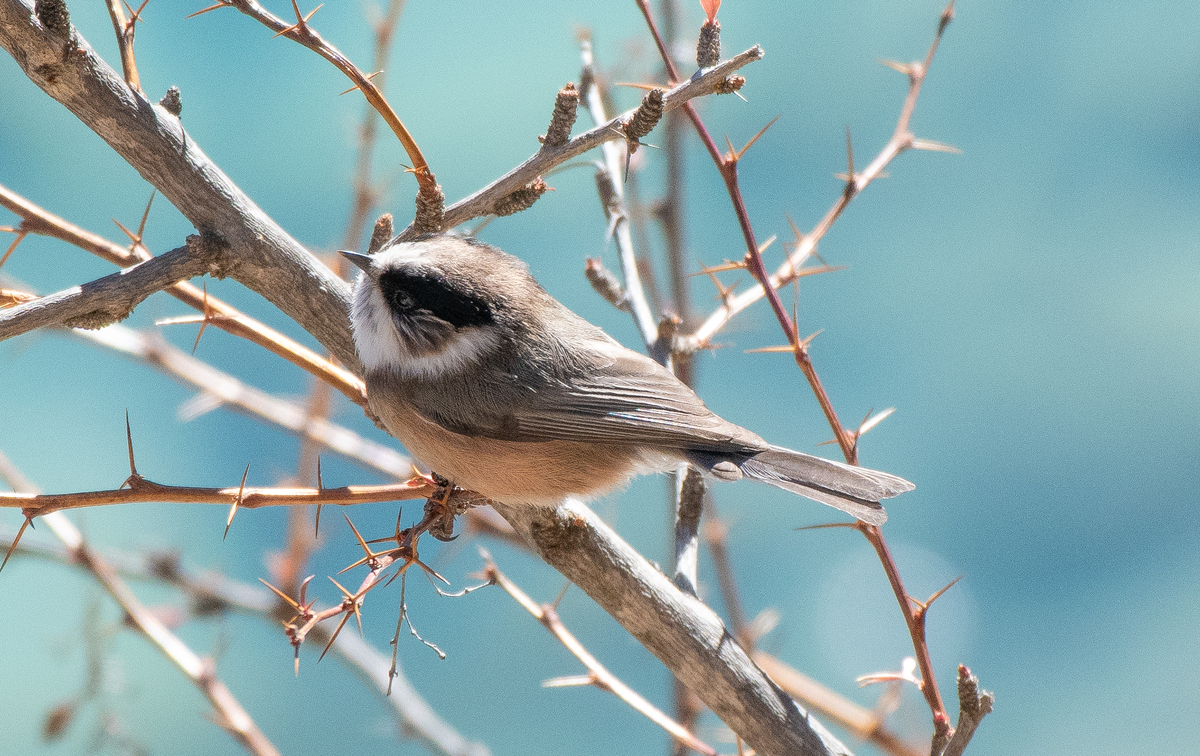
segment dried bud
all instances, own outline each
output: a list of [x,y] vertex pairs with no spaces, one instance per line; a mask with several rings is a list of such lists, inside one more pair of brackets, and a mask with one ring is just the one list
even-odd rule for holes
[[546,134],[539,138],[545,148],[553,148],[561,146],[569,140],[571,129],[575,123],[580,96],[573,83],[569,83],[558,92],[550,124]]
[[374,225],[368,248],[368,254],[374,254],[381,250],[384,246],[391,238],[394,231],[394,221],[391,213],[385,213],[378,218]]
[[74,700],[69,699],[58,704],[48,711],[43,722],[42,731],[43,740],[49,742],[57,740],[63,736],[74,717],[76,712],[76,705]]
[[623,125],[622,129],[627,139],[635,141],[646,135],[651,131],[661,118],[663,113],[663,99],[664,90],[656,88],[649,91],[632,117]]
[[413,224],[414,231],[418,234],[441,232],[443,228],[445,196],[440,186],[435,183],[432,173],[426,172],[427,179],[423,180],[418,175],[419,187],[416,199],[416,209]]
[[732,75],[725,78],[718,86],[716,92],[719,94],[731,94],[740,90],[746,82],[745,77],[738,75]]
[[721,53],[720,34],[720,22],[714,19],[703,24],[700,33],[697,48],[697,66],[702,69],[710,68],[719,62]]
[[616,199],[615,190],[612,177],[606,168],[602,163],[597,163],[597,169],[594,177],[599,198],[606,214],[610,214],[617,211],[619,204]]
[[493,214],[501,217],[511,215],[527,209],[533,205],[541,195],[551,188],[539,177],[524,187],[513,192],[497,201],[492,210]]
[[604,299],[619,309],[625,311],[630,310],[625,290],[616,275],[606,268],[598,258],[587,258],[585,266],[585,276],[595,291],[601,295]]
[[171,86],[167,91],[159,103],[163,108],[176,117],[180,117],[182,109],[180,90],[177,86]]
[[70,15],[65,0],[35,0],[35,14],[45,28],[61,37],[70,37]]

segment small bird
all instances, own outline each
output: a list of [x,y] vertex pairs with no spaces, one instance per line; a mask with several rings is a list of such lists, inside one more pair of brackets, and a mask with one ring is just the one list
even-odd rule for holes
[[569,497],[588,500],[622,485],[637,474],[671,471],[684,461],[719,480],[733,481],[745,476],[833,506],[875,526],[887,520],[879,501],[913,489],[913,484],[889,474],[844,464],[769,444],[759,436],[712,413],[691,389],[652,359],[626,348],[547,294],[519,259],[477,240],[446,235],[432,235],[386,247],[374,255],[340,252],[363,271],[354,288],[351,319],[355,344],[364,368],[369,405],[390,432],[415,456],[456,485],[512,506],[556,506]]

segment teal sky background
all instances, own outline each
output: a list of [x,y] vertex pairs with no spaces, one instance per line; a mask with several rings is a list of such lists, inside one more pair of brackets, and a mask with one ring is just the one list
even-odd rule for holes
[[[912,120],[916,136],[953,144],[964,154],[907,152],[857,199],[819,248],[825,260],[848,269],[803,281],[797,302],[801,332],[818,331],[812,357],[845,423],[890,405],[898,411],[863,439],[862,463],[913,479],[918,490],[891,502],[886,532],[912,593],[919,598],[964,575],[930,613],[931,648],[942,693],[952,702],[956,664],[968,664],[998,699],[968,753],[1200,754],[1200,523],[1195,482],[1200,472],[1200,6],[1186,2],[966,2],[958,6]],[[740,166],[746,200],[759,239],[813,225],[839,194],[847,124],[860,167],[888,140],[904,96],[905,79],[876,61],[923,58],[942,6],[893,0],[812,3],[728,1],[720,11],[726,55],[761,43],[767,56],[746,69],[745,99],[714,97],[699,106],[711,132],[741,145],[774,116],[782,116]],[[178,84],[188,133],[286,231],[320,254],[342,245],[361,104],[330,65],[230,10],[182,20],[208,3],[153,1],[136,36],[143,87],[153,99]],[[537,150],[557,88],[578,77],[577,28],[592,29],[599,63],[615,81],[647,81],[658,62],[634,3],[408,2],[385,88],[453,201],[487,183]],[[60,334],[35,334],[0,345],[0,449],[47,492],[114,487],[125,477],[124,414],[129,409],[141,473],[161,483],[230,486],[250,461],[250,484],[275,484],[296,468],[296,439],[225,410],[182,424],[176,410],[192,393],[169,378]],[[123,732],[156,753],[237,753],[237,745],[204,718],[206,702],[136,635],[112,633],[120,614],[90,582],[66,567],[18,559],[0,575],[0,726],[8,753],[83,753],[102,709],[117,712]],[[399,657],[415,685],[465,735],[496,753],[664,753],[666,736],[614,699],[593,689],[542,690],[542,679],[581,673],[581,666],[498,589],[448,601],[417,580],[407,593],[418,629],[450,654],[445,662],[405,635]],[[717,488],[748,613],[774,607],[781,621],[762,646],[836,690],[872,706],[881,691],[855,687],[856,676],[896,668],[912,650],[885,580],[866,542],[848,530],[795,531],[831,519],[825,507],[746,483]],[[307,651],[297,680],[283,633],[256,620],[189,623],[180,633],[200,653],[217,655],[219,672],[283,752],[424,752],[415,742],[397,743],[388,713],[337,663]],[[121,239],[110,218],[135,227],[151,187],[5,57],[0,74],[0,183],[82,227]],[[586,256],[617,266],[587,167],[550,176],[554,189],[527,212],[489,224],[480,237],[526,260],[550,292],[633,348],[635,327],[589,289],[581,273]],[[783,338],[761,304],[737,318],[719,338],[728,347],[700,356],[698,390],[714,410],[778,443],[810,452],[831,433],[795,365],[784,355],[743,354]],[[222,507],[139,505],[72,514],[97,546],[130,551],[177,548],[188,563],[253,583],[283,538],[283,513],[242,511],[224,543]],[[669,708],[667,672],[578,590],[568,592],[559,612],[603,663],[656,703]],[[740,256],[741,235],[711,161],[689,136],[686,211],[690,267]],[[649,558],[667,563],[666,482],[651,477],[593,507]],[[44,294],[110,273],[111,266],[55,241],[27,238],[0,272]],[[265,352],[208,330],[196,355],[266,391],[301,398],[309,379]],[[41,746],[38,731],[47,708],[79,691],[85,635],[106,637],[105,695],[82,712],[65,743]],[[331,0],[314,19],[319,31],[366,68],[372,43],[363,3]],[[552,600],[563,579],[530,556],[489,543],[503,567],[539,600]],[[394,178],[383,208],[408,221],[415,182],[401,173],[402,150],[382,139],[376,175]],[[311,568],[320,578],[356,558],[352,536],[337,513],[322,522],[327,545]],[[119,60],[102,2],[70,4],[75,26],[113,64]],[[146,240],[155,253],[177,247],[193,229],[160,197],[151,211]],[[460,542],[422,552],[458,587],[481,566],[474,544]],[[210,292],[311,343],[277,311],[232,281],[208,281]],[[366,608],[366,638],[386,649],[400,595],[392,587]],[[911,689],[891,724],[918,743],[928,735],[928,712]],[[144,328],[184,308],[160,294],[141,305],[128,324]],[[383,534],[395,523],[393,504],[353,510],[357,527]],[[326,454],[326,484],[375,482],[374,476]],[[378,441],[387,440],[354,409],[339,404],[335,418]],[[648,149],[642,191],[653,198],[661,185],[661,154]],[[146,601],[178,606],[179,597],[150,585],[137,588]],[[716,306],[710,283],[692,279],[699,312]],[[692,39],[703,13],[687,2],[683,37]],[[191,348],[194,326],[163,330],[176,345]],[[699,735],[732,753],[710,716]],[[705,594],[722,610],[705,554]],[[0,512],[0,532],[20,525],[16,512]]]

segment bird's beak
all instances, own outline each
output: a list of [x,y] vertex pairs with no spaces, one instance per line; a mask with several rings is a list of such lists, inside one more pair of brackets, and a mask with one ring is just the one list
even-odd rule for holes
[[343,250],[339,250],[339,254],[347,259],[357,267],[369,275],[372,271],[372,264],[373,260],[371,256],[351,251]]

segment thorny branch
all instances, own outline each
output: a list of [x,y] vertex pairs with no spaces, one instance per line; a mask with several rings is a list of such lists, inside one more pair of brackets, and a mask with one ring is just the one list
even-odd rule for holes
[[[686,105],[685,110],[718,169],[725,184],[746,243],[745,264],[759,285],[742,295],[746,305],[765,295],[788,340],[798,365],[808,381],[848,463],[857,464],[857,434],[846,429],[841,423],[809,357],[806,339],[801,339],[797,325],[788,314],[775,289],[794,278],[804,260],[815,251],[816,244],[854,196],[880,175],[885,167],[900,153],[911,148],[945,151],[953,149],[937,143],[916,139],[909,129],[911,118],[923,82],[946,27],[953,18],[954,0],[950,0],[940,16],[934,39],[923,62],[892,66],[909,76],[909,91],[892,137],[879,154],[860,174],[855,171],[848,138],[849,171],[845,190],[813,232],[797,240],[797,248],[774,277],[768,273],[753,231],[738,181],[738,162],[762,132],[741,149],[722,154],[693,107]],[[922,679],[921,689],[932,712],[934,726],[933,753],[940,753],[952,731],[935,679],[924,630],[926,604],[916,608],[905,590],[898,570],[879,528],[858,522],[858,527],[876,550],[901,608],[911,635]],[[735,310],[728,301],[692,335],[692,346],[703,346]],[[647,0],[637,0],[673,81],[679,79],[679,74],[655,25]]]
[[588,675],[583,678],[571,678],[571,684],[581,684],[592,685],[615,695],[627,704],[665,730],[680,743],[706,756],[715,756],[716,751],[673,720],[614,675],[595,658],[564,625],[558,615],[554,605],[537,603],[498,569],[490,554],[483,550],[485,562],[485,575],[489,581],[498,585],[547,629],[571,653],[588,669]]
[[[446,756],[488,756],[489,750],[481,743],[469,741],[443,720],[403,675],[394,670],[392,680],[388,680],[390,659],[366,641],[353,634],[339,636],[330,653],[355,673],[393,714],[404,738],[415,737],[431,750]],[[189,599],[191,615],[197,618],[232,610],[261,619],[277,629],[278,598],[262,586],[241,583],[218,573],[197,574],[185,568],[176,556],[169,554],[153,554],[143,558],[129,554],[105,552],[102,556],[92,551],[93,557],[109,564],[118,575],[126,579],[159,582],[178,588]],[[54,560],[70,565],[83,566],[68,551],[30,543],[27,538],[16,549],[16,555]],[[0,550],[6,550],[13,543],[6,533],[0,536]],[[313,634],[315,641],[324,642],[328,638],[318,629]],[[4,461],[0,454],[0,468]]]
[[[619,128],[637,109],[632,109],[575,137],[558,149],[541,149],[521,164],[483,188],[445,208],[445,228],[451,228],[474,218],[490,214],[496,201],[525,186],[551,169],[585,153],[606,142],[626,138]],[[678,85],[663,94],[663,113],[682,106],[691,99],[718,92],[725,77],[750,63],[761,59],[764,53],[761,47],[755,46],[719,64],[698,77]],[[398,239],[409,239],[416,235],[415,229],[409,228],[401,232]]]
[[321,6],[303,16],[295,0],[292,4],[296,23],[289,23],[269,12],[254,0],[218,0],[215,4],[193,15],[197,15],[223,7],[232,7],[276,32],[275,36],[285,36],[319,54],[350,79],[389,126],[401,144],[412,163],[411,171],[418,181],[417,216],[414,223],[419,233],[438,231],[446,227],[442,224],[441,213],[444,198],[431,169],[413,137],[372,79],[374,75],[365,74],[335,47],[327,42],[308,22]]
[[[279,752],[260,730],[232,693],[216,675],[213,663],[198,656],[141,603],[112,566],[89,547],[78,528],[62,512],[52,512],[43,519],[66,548],[71,560],[91,573],[105,590],[124,611],[130,623],[165,655],[201,692],[209,701],[216,713],[215,721],[254,756],[279,756]],[[0,454],[5,479],[28,495],[35,495],[34,489],[4,457]],[[19,534],[8,551],[16,546]]]
[[[357,376],[257,320],[248,316],[189,282],[182,281],[163,290],[205,315],[201,326],[209,324],[259,345],[310,373],[338,390],[355,404],[365,406],[365,386]],[[47,211],[0,184],[0,205],[22,218],[16,230],[21,235],[32,233],[57,238],[124,268],[149,260],[152,256],[142,243],[145,215],[136,235],[131,233],[131,243],[128,249],[81,228]]]

